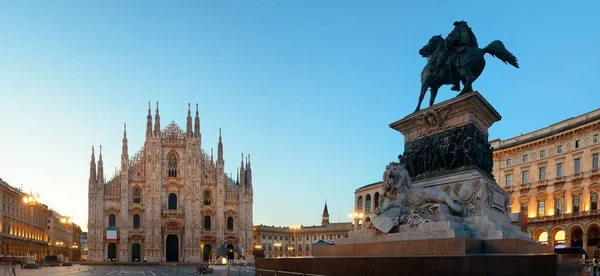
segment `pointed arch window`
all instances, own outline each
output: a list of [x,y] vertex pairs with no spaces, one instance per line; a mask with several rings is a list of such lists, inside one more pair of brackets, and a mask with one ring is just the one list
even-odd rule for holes
[[139,187],[135,187],[133,191],[133,203],[141,203],[141,189]]
[[204,219],[204,226],[205,230],[211,230],[211,217],[209,216],[205,216]]
[[229,230],[233,230],[233,219],[230,215],[227,219],[227,229]]
[[175,153],[170,153],[168,159],[168,177],[177,177],[177,170],[178,162],[177,157]]
[[204,205],[210,206],[211,204],[211,195],[210,190],[209,192],[208,190],[204,192]]

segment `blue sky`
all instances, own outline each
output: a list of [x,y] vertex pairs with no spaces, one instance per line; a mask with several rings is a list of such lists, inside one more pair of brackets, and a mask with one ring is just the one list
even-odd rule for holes
[[[498,38],[518,57],[522,69],[515,69],[488,55],[486,70],[474,85],[504,118],[490,129],[490,138],[509,138],[597,108],[600,100],[594,80],[599,74],[600,61],[597,14],[599,1],[502,1],[495,5],[478,1],[301,1],[22,1],[0,3],[0,133],[0,177],[13,185],[39,193],[44,203],[71,217],[85,229],[87,225],[87,186],[91,145],[102,144],[107,177],[119,166],[123,122],[128,124],[130,156],[143,145],[147,102],[159,102],[163,128],[172,120],[184,127],[188,102],[199,103],[204,150],[217,147],[218,127],[222,127],[227,172],[235,173],[242,152],[252,156],[254,183],[254,223],[271,225],[318,224],[326,197],[332,221],[347,221],[347,214],[353,207],[353,190],[361,186],[380,180],[385,165],[403,151],[403,138],[387,125],[413,111],[418,97],[421,70],[426,61],[417,52],[433,34],[448,35],[455,20],[466,20],[473,29],[481,47]],[[440,102],[457,94],[444,86],[438,96]]]

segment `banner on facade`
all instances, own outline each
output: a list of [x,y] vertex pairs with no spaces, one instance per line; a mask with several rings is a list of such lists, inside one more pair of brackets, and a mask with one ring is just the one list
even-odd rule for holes
[[116,242],[117,240],[117,227],[107,227],[106,238],[106,242]]

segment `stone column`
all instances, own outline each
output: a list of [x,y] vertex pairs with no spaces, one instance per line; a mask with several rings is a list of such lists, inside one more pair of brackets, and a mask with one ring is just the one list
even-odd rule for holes
[[587,251],[587,236],[588,235],[584,234],[582,236],[583,245],[583,249]]

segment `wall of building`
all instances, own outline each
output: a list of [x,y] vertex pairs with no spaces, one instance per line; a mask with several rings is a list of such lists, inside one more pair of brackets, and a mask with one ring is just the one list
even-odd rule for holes
[[584,246],[593,252],[600,241],[600,225],[597,221],[600,217],[598,202],[598,196],[600,192],[600,182],[598,170],[598,156],[600,152],[600,109],[563,121],[539,130],[503,141],[497,140],[491,141],[491,145],[495,148],[493,173],[497,183],[510,194],[512,213],[523,212],[527,214],[529,231],[534,238],[548,244],[564,243],[567,245]]
[[31,247],[37,262],[42,261],[46,255],[54,253],[53,241],[62,240],[69,241],[68,236],[69,230],[63,226],[61,229],[54,229],[56,222],[55,218],[58,216],[60,221],[61,216],[57,213],[49,209],[46,205],[41,202],[37,202],[33,205],[24,202],[23,198],[29,195],[3,181],[0,179],[0,223],[0,255],[10,255],[24,258],[30,253]]

